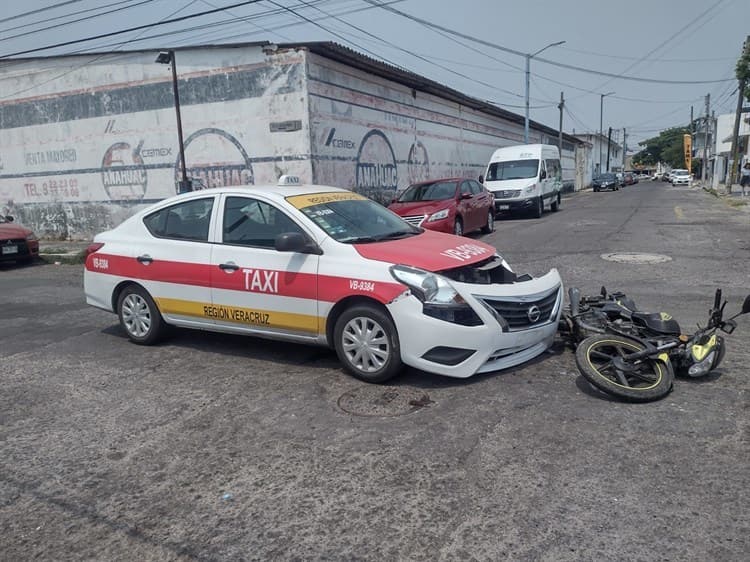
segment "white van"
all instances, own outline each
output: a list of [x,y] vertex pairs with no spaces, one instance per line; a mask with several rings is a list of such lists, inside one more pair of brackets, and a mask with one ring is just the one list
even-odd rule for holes
[[484,178],[485,187],[494,194],[495,212],[529,212],[538,219],[547,207],[554,211],[560,210],[563,181],[559,150],[555,145],[529,144],[500,148],[493,153]]

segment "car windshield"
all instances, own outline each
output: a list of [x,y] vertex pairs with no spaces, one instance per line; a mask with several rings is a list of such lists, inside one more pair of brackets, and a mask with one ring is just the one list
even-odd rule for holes
[[518,160],[498,162],[490,163],[485,180],[489,181],[506,180],[536,178],[539,166],[539,159],[528,159],[526,160]]
[[675,175],[689,175],[687,170],[674,170],[673,173]]
[[[602,174],[598,176],[594,179],[601,181],[601,180],[605,180],[610,181],[615,179],[615,175],[613,174]],[[628,175],[630,174],[625,174]]]
[[426,183],[409,186],[398,199],[398,202],[409,202],[428,201],[447,200],[455,197],[456,185],[456,181],[437,181],[439,182]]
[[422,233],[422,229],[411,225],[381,205],[369,199],[357,197],[351,198],[328,197],[323,196],[315,198],[321,203],[303,206],[299,209],[320,228],[337,241],[344,243],[366,243],[410,237]]

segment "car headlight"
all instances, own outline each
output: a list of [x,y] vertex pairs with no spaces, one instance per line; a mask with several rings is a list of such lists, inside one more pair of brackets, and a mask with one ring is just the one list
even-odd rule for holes
[[407,286],[415,297],[423,303],[423,314],[448,322],[469,326],[474,326],[484,324],[480,318],[455,289],[448,279],[436,274],[422,270],[402,265],[395,265],[390,268],[391,275],[399,282]]
[[535,188],[535,184],[531,184],[531,185],[525,187],[524,190],[525,193],[532,193]]
[[449,214],[449,209],[445,209],[441,210],[433,214],[429,217],[428,222],[430,222],[447,218]]

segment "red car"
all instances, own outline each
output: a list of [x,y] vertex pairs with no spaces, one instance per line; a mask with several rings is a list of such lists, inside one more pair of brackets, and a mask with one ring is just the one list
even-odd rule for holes
[[388,208],[413,225],[432,230],[453,233],[460,236],[467,232],[481,229],[484,234],[494,231],[494,198],[477,180],[462,178],[445,178],[417,183],[409,186]]
[[0,216],[0,261],[30,262],[39,256],[39,242],[33,232],[29,229],[13,222],[13,216]]

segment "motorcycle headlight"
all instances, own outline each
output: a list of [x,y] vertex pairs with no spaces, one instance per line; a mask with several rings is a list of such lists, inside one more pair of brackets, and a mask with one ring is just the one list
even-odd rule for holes
[[469,326],[474,326],[484,324],[480,318],[455,289],[448,279],[436,274],[407,266],[395,265],[390,268],[391,275],[399,282],[407,286],[415,297],[423,303],[423,314],[448,322]]
[[447,218],[449,214],[449,209],[445,209],[441,210],[433,214],[429,217],[428,222],[436,221],[439,220]]
[[713,364],[716,354],[716,350],[712,350],[703,360],[690,366],[688,370],[688,376],[695,377],[702,376],[709,372],[713,368]]

